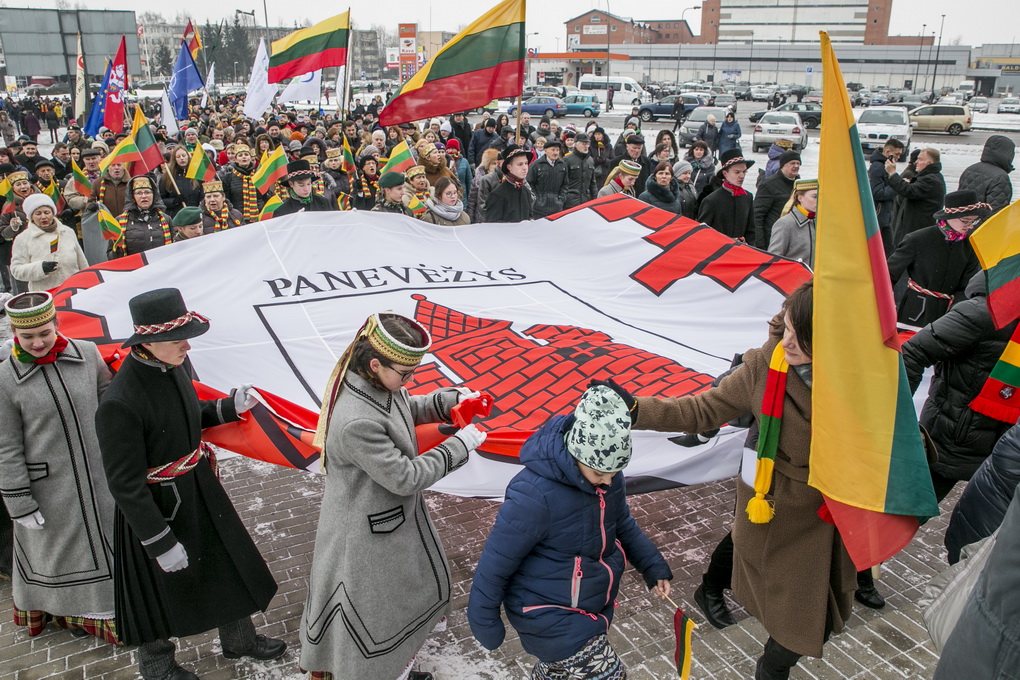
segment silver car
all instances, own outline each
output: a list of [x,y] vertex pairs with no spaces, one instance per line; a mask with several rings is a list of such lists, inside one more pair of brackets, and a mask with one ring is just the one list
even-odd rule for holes
[[716,107],[700,106],[693,110],[681,127],[678,142],[682,145],[688,146],[694,141],[701,126],[707,121],[708,115],[714,115],[716,119],[716,125],[719,126],[725,121],[725,116],[729,109],[722,107]]
[[1016,114],[1020,113],[1020,99],[1016,98],[1005,98],[998,104],[997,113],[1009,113]]
[[976,112],[987,113],[989,109],[989,103],[986,97],[973,97],[968,104],[972,112]]
[[808,141],[807,128],[802,122],[800,116],[794,112],[772,112],[765,113],[755,126],[752,138],[752,151],[756,152],[769,147],[779,139],[786,139],[793,142],[793,149],[799,152],[807,146]]

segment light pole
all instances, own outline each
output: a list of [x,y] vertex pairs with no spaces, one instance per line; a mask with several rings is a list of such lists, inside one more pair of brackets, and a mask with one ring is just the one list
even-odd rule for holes
[[245,11],[239,9],[235,9],[235,15],[243,14],[248,16],[252,19],[253,25],[253,30],[257,36],[257,22],[255,12],[255,10]]
[[933,30],[932,36],[931,34],[932,40],[929,44],[929,48],[926,63],[926,69],[924,85],[923,91],[927,91],[927,87],[929,74],[931,68],[932,54],[935,42],[935,35]]
[[932,103],[936,102],[935,92],[936,86],[942,35],[944,25],[945,13],[941,17],[941,22],[938,41],[938,47],[936,51],[935,63],[933,68],[932,89]]
[[914,81],[912,88],[912,92],[916,92],[918,89],[916,86],[917,80],[919,80],[919,70],[923,46],[923,39],[926,28],[926,24],[923,24],[921,33],[919,35],[919,48]]
[[612,17],[610,11],[610,5],[609,0],[606,0],[607,7],[606,11],[607,17],[606,27],[607,39],[607,52],[605,73],[607,80],[607,91],[608,89],[608,81],[610,74],[611,46],[611,25]]
[[238,61],[234,61],[233,63],[234,77],[233,81],[235,85],[238,83],[237,76],[237,67]]
[[750,87],[752,82],[751,74],[752,76],[753,63],[754,34],[752,29],[751,33],[750,50],[748,73],[747,83],[748,81],[748,87]]
[[[676,72],[676,78],[677,92],[680,88],[680,62],[683,36],[682,33],[678,36],[678,50]],[[681,23],[686,27],[686,23],[684,17],[687,11],[698,9],[701,7],[699,6],[693,6],[684,9],[681,14]]]

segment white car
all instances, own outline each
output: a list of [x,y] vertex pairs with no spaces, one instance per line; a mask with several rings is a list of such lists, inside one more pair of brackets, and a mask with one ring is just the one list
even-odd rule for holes
[[989,109],[989,103],[986,97],[977,96],[972,98],[968,104],[968,105],[972,112],[988,113]]
[[869,108],[863,111],[857,121],[857,127],[861,144],[865,151],[883,147],[890,138],[898,140],[903,143],[905,148],[903,157],[909,152],[913,125],[910,123],[907,110],[901,107],[889,106]]
[[997,113],[1007,113],[1020,114],[1020,99],[1016,98],[1006,98],[1000,102],[997,109]]
[[772,111],[764,114],[755,126],[752,138],[752,148],[753,152],[768,148],[779,139],[786,139],[793,142],[793,149],[798,152],[804,149],[807,145],[808,140],[807,129],[798,114],[793,112],[780,112]]

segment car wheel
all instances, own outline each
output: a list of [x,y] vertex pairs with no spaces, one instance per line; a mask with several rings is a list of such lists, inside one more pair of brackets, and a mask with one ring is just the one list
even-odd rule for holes
[[809,118],[804,120],[805,127],[809,129],[814,129],[818,127],[819,121],[813,118]]
[[760,150],[760,146],[757,144],[752,144],[752,152],[757,154]]
[[590,118],[594,116],[594,113],[592,109],[585,109],[583,113],[584,117]]
[[640,119],[644,122],[650,122],[654,120],[651,111],[647,110],[640,110],[639,115]]
[[555,111],[552,109],[547,109],[544,113],[545,117],[546,117],[551,120],[555,117]]
[[508,109],[508,116],[514,116],[516,111],[516,109],[512,107]]
[[959,135],[963,131],[963,127],[957,123],[953,123],[955,124],[950,125],[947,132],[952,135]]

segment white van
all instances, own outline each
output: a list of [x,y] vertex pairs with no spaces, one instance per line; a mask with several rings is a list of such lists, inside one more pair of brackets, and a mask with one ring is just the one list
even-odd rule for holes
[[599,76],[591,74],[585,74],[580,77],[578,85],[582,93],[593,93],[597,95],[601,103],[605,104],[607,91],[610,86],[614,91],[614,104],[623,105],[629,102],[637,106],[643,103],[651,102],[651,95],[645,91],[634,78],[619,76]]

